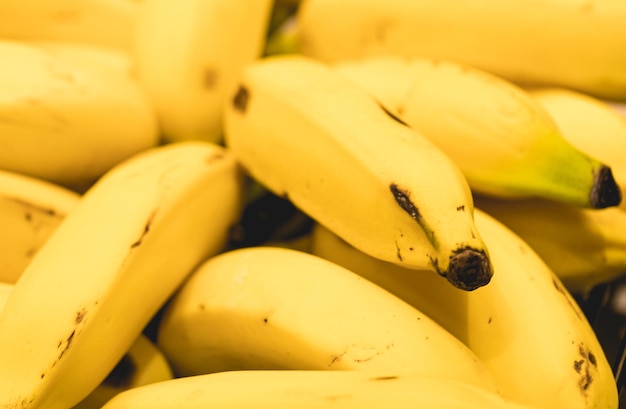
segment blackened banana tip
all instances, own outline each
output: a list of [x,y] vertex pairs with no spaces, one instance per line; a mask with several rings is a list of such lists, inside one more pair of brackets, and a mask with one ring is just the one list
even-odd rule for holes
[[600,209],[619,205],[621,201],[621,191],[614,178],[610,167],[606,166],[602,166],[597,173],[595,179],[593,187],[590,194],[590,203],[593,208]]
[[483,251],[479,251],[469,248],[464,248],[455,253],[451,258],[449,268],[445,275],[448,281],[457,288],[468,291],[472,291],[489,283],[493,274],[491,263],[489,257]]

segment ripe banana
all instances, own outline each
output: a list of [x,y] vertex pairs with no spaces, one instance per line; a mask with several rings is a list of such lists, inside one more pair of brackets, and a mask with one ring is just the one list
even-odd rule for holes
[[71,409],[99,409],[108,401],[116,395],[127,390],[154,383],[168,380],[173,378],[173,373],[170,366],[162,352],[152,341],[142,334],[134,341],[130,348],[103,382],[84,399]]
[[175,379],[137,388],[121,393],[104,405],[101,409],[142,409],[197,408],[243,409],[252,408],[285,409],[301,408],[372,409],[413,409],[417,408],[442,409],[531,409],[502,398],[492,392],[468,383],[433,377],[381,371],[370,372],[350,371],[264,370],[248,370],[223,372]]
[[558,278],[530,247],[509,229],[479,209],[475,210],[476,223],[488,246],[496,273],[489,285],[472,292],[461,291],[434,279],[430,274],[424,274],[373,258],[352,247],[320,224],[314,228],[311,245],[312,253],[348,268],[399,297],[431,317],[468,346],[493,373],[501,395],[508,399],[539,409],[565,409],[618,408],[617,386],[608,360],[594,332],[579,307]]
[[546,263],[561,280],[570,292],[578,294],[585,294],[595,286],[615,279],[626,273],[626,211],[619,208],[611,208],[599,210],[577,208],[553,201],[537,199],[517,200],[502,200],[478,195],[474,197],[476,206],[497,219],[521,237]]
[[233,370],[272,369],[296,369],[385,371],[395,373],[418,373],[425,376],[457,380],[495,391],[493,378],[469,349],[428,317],[399,299],[348,270],[311,254],[285,248],[256,246],[224,252],[207,260],[190,277],[166,307],[158,331],[157,343],[170,362],[177,376],[186,376]]
[[423,56],[458,61],[487,71],[517,83],[558,85],[579,90],[608,99],[626,99],[626,54],[619,52],[626,47],[626,4],[620,1],[554,0],[461,1],[451,0],[423,0],[417,1],[395,0],[305,0],[297,13],[300,53],[325,61],[334,61],[382,55],[395,55],[403,57],[418,57]]
[[358,248],[378,258],[416,268],[428,268],[447,278],[456,287],[472,290],[488,283],[492,273],[487,251],[474,225],[472,197],[466,180],[454,162],[423,135],[396,120],[365,91],[322,63],[297,55],[280,55],[266,58],[251,64],[244,70],[239,88],[225,108],[225,141],[250,175],[275,194],[286,197],[305,213],[326,226]]
[[13,283],[17,280],[34,255],[66,216],[70,213],[80,200],[79,194],[60,186],[45,181],[20,174],[0,169],[0,237],[0,282]]
[[0,144],[4,147],[0,151],[0,168],[37,177],[64,185],[78,185],[92,182],[118,163],[134,154],[156,145],[158,141],[158,129],[155,115],[147,99],[138,84],[128,76],[92,61],[70,58],[24,43],[0,40],[0,88],[3,96],[0,102]]
[[0,408],[18,407],[26,409],[69,408],[87,396],[105,378],[153,316],[198,263],[221,250],[227,241],[229,228],[239,216],[241,204],[241,172],[235,157],[222,147],[209,143],[190,142],[168,145],[144,151],[113,168],[85,193],[80,202],[58,227],[33,258],[15,285],[0,316]]
[[[140,334],[103,382],[96,387],[89,395],[76,405],[72,409],[98,409],[115,395],[129,389],[173,378],[173,373],[169,364],[160,349],[149,339],[145,335]],[[0,314],[14,286],[10,283],[0,282]]]
[[[611,168],[615,178],[622,191],[626,191],[626,118],[621,114],[616,106],[607,101],[599,99],[583,93],[556,87],[535,87],[527,90],[530,95],[550,114],[561,130],[563,135],[571,144],[608,164]],[[620,206],[626,210],[626,201],[623,201]]]
[[416,128],[453,159],[465,176],[472,190],[493,195],[510,197],[541,196],[583,207],[601,208],[617,205],[622,197],[612,175],[611,168],[568,142],[563,136],[552,119],[533,98],[516,85],[481,70],[451,61],[427,58],[373,57],[361,60],[339,63],[334,66],[341,74],[366,90],[391,112],[412,127]]
[[138,20],[135,45],[136,77],[149,96],[158,115],[165,142],[195,139],[219,142],[223,139],[222,118],[222,105],[234,87],[243,66],[261,56],[264,46],[264,40],[274,0],[144,0]]
[[[51,40],[69,42],[75,42],[115,48],[125,51],[130,51],[133,45],[135,28],[141,1],[133,0],[51,0],[47,1],[35,0],[0,0],[0,38],[19,40]],[[3,62],[8,60],[2,58]]]

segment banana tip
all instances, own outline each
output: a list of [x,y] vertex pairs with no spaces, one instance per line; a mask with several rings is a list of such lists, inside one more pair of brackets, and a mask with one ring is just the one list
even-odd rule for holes
[[591,191],[590,198],[590,203],[593,208],[600,209],[619,205],[621,201],[621,191],[614,178],[610,167],[606,166],[602,166],[597,173],[594,181],[594,185]]
[[493,274],[490,259],[484,251],[477,250],[470,248],[464,248],[457,251],[450,259],[450,264],[445,276],[451,284],[460,289],[468,291],[472,291],[489,283]]

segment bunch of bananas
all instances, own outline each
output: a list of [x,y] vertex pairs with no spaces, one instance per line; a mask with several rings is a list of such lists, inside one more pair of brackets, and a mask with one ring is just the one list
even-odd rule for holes
[[611,361],[578,300],[596,287],[626,277],[626,109],[625,7],[614,1],[561,0],[459,1],[439,0],[1,0],[0,5],[0,233],[0,409],[287,408],[366,408],[618,409],[619,393]]

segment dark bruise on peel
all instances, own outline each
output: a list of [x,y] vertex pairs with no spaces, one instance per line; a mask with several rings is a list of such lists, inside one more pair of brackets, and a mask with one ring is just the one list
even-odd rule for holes
[[579,376],[578,385],[582,395],[586,395],[589,388],[595,379],[592,374],[592,370],[597,366],[596,356],[586,348],[582,342],[579,346],[579,354],[581,359],[575,360],[573,364],[573,368]]
[[614,178],[610,167],[606,166],[601,166],[594,178],[594,184],[591,190],[589,198],[590,204],[593,208],[600,209],[619,205],[621,201],[622,197],[621,191]]
[[398,185],[394,183],[390,183],[389,187],[396,201],[404,211],[410,215],[414,220],[418,221],[420,218],[419,210],[417,208],[410,200],[408,192],[398,187]]
[[151,215],[144,226],[144,228],[140,236],[136,241],[131,244],[130,249],[140,246],[144,238],[148,233],[150,230],[151,225],[155,215],[156,211],[151,214]]
[[[438,246],[437,240],[434,233],[424,222],[419,212],[419,210],[410,199],[410,193],[408,190],[400,188],[396,183],[391,183],[389,187],[396,202],[411,218],[417,222],[422,230],[426,235],[428,240],[433,247],[437,248]],[[395,244],[398,250],[398,258],[402,260],[399,247]]]
[[466,246],[465,248],[457,249],[451,257],[449,267],[447,272],[440,272],[441,275],[445,276],[451,284],[460,289],[467,291],[472,291],[489,283],[493,274],[491,263],[488,257],[484,251],[474,249]]
[[250,93],[248,89],[244,85],[240,85],[238,89],[233,98],[232,103],[235,110],[244,113],[246,112],[250,97]]
[[410,127],[410,126],[396,115],[394,114],[383,105],[384,104],[379,103],[380,108],[392,119],[397,122],[405,126]]

